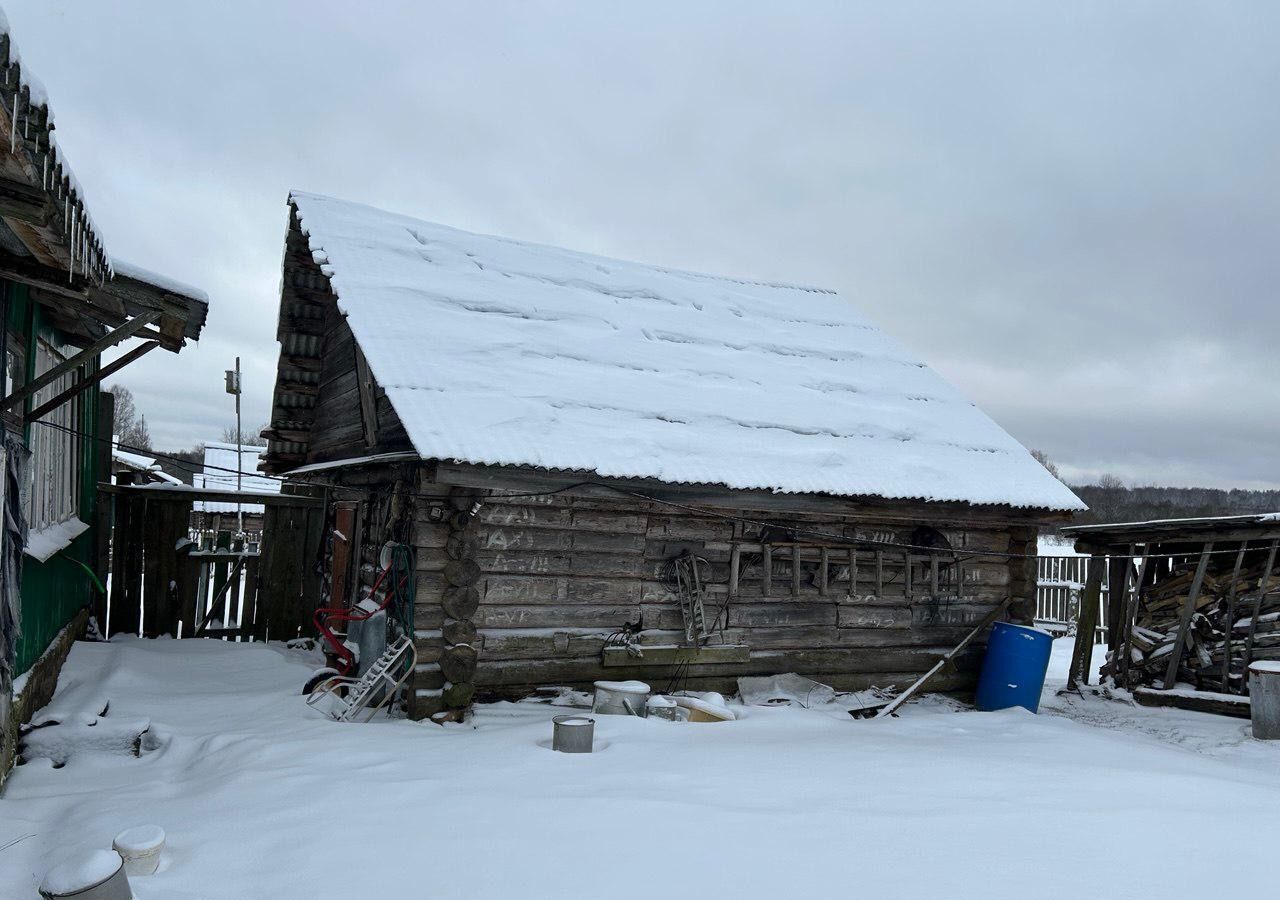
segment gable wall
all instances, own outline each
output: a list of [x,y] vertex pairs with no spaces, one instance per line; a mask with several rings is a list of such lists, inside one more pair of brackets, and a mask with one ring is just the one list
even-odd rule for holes
[[[284,471],[304,464],[414,449],[388,399],[369,371],[357,365],[357,346],[326,278],[314,260],[296,219],[292,219],[286,245],[278,334],[281,345],[271,423],[266,433],[269,438],[266,471]],[[366,375],[365,392],[374,423],[371,440],[366,431],[360,377]]]

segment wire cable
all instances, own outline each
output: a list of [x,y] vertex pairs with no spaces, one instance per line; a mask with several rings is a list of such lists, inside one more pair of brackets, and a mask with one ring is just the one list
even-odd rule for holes
[[[945,553],[964,554],[961,561],[986,558],[1013,559],[1039,559],[1041,554],[988,550],[969,551],[866,538],[857,538],[786,522],[742,516],[656,497],[643,492],[596,480],[584,480],[556,488],[536,491],[493,493],[477,500],[482,503],[509,499],[554,496],[585,487],[601,488],[634,499],[657,504],[702,516],[764,528],[770,527],[825,540],[837,545],[860,548],[918,552],[933,556]],[[1145,554],[1104,554],[1108,559],[1177,559],[1198,555],[1202,551],[1188,551],[1179,553]],[[106,443],[109,439],[55,423],[38,420],[34,423],[91,440]],[[111,441],[112,445],[125,450],[191,466],[190,462],[156,451],[133,447]],[[267,478],[284,484],[313,486],[317,483],[300,478],[252,473],[257,477]],[[438,505],[445,499],[438,495],[404,491],[394,492],[395,496],[427,500]],[[375,493],[365,488],[326,485],[338,491],[372,497]],[[1208,551],[1210,555],[1236,554],[1239,547]],[[235,469],[210,465],[203,468],[235,474]]]

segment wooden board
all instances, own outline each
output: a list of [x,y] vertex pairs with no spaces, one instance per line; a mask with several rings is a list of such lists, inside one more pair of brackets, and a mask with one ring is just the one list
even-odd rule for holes
[[633,656],[624,647],[606,647],[603,651],[603,665],[607,667],[630,666],[662,666],[691,665],[696,666],[719,663],[747,662],[750,658],[750,648],[744,645],[715,645],[700,648],[682,647],[644,647],[642,657]]
[[1205,692],[1194,692],[1178,690],[1167,691],[1144,687],[1138,687],[1133,692],[1135,699],[1144,706],[1161,707],[1171,707],[1247,719],[1251,717],[1251,706],[1249,698],[1237,695]]

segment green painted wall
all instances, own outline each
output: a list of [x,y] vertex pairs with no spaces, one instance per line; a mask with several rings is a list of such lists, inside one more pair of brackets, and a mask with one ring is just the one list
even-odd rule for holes
[[[94,515],[98,477],[94,448],[99,437],[96,404],[88,400],[97,394],[90,388],[83,396],[80,430],[93,438],[81,441],[81,482],[79,518],[92,526],[67,548],[43,564],[27,556],[23,562],[22,589],[22,633],[17,646],[15,673],[23,673],[35,662],[74,615],[93,600],[94,581],[80,564],[89,565],[95,544]],[[10,328],[27,336],[27,379],[33,377],[36,334],[51,335],[51,328],[43,321],[41,306],[29,300],[26,286],[8,283],[6,321]],[[29,442],[31,429],[42,426],[28,424],[25,436]],[[88,367],[89,372],[96,371],[99,361],[95,359]]]

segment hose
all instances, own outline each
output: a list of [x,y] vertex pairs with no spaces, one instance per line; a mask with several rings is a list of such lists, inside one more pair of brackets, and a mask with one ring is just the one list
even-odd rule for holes
[[340,674],[349,676],[357,663],[354,653],[343,643],[329,626],[343,622],[366,620],[392,606],[392,615],[405,634],[412,637],[413,563],[411,554],[405,545],[394,543],[390,562],[380,573],[374,583],[368,596],[375,597],[386,579],[391,575],[391,584],[385,592],[384,600],[373,610],[354,611],[341,608],[323,608],[316,611],[312,620],[317,630],[329,645],[337,661]]

